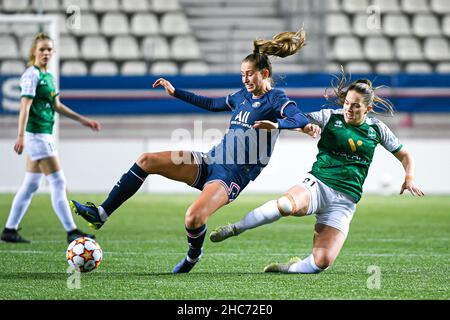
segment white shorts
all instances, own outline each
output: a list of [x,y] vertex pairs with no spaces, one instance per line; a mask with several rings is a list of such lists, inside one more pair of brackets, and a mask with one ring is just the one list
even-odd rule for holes
[[333,227],[341,231],[347,237],[349,229],[350,223],[356,210],[356,203],[348,196],[329,187],[311,174],[305,174],[302,179],[300,185],[310,191],[311,197],[307,215],[316,214],[316,224],[322,224]]
[[57,156],[56,148],[54,142],[54,138],[52,134],[35,133],[25,132],[25,149],[32,161],[40,160],[40,159]]

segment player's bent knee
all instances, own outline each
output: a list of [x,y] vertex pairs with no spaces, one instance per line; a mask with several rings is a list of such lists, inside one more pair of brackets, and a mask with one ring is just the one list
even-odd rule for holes
[[335,258],[336,258],[335,255],[327,252],[318,252],[314,253],[314,261],[317,266],[318,267],[322,269],[327,269],[325,268],[331,267],[334,262]]
[[297,211],[297,207],[294,199],[291,194],[286,194],[277,200],[277,205],[281,215],[283,216],[287,216],[295,214]]
[[201,209],[190,208],[186,211],[185,220],[185,224],[188,226],[194,226],[198,227],[202,225],[206,222],[207,216],[207,215],[205,211]]
[[158,160],[156,155],[153,153],[143,153],[138,159],[136,163],[138,164],[140,168],[149,173],[157,167]]

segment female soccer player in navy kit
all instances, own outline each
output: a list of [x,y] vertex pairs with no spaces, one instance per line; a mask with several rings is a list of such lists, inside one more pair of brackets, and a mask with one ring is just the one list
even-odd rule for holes
[[[75,201],[71,201],[72,210],[87,220],[95,229],[99,229],[116,209],[136,192],[149,174],[158,174],[173,180],[183,182],[202,191],[200,195],[188,209],[185,216],[185,223],[189,248],[187,255],[173,270],[174,273],[188,273],[202,256],[202,247],[206,232],[206,222],[208,217],[237,197],[250,181],[255,179],[267,164],[278,135],[278,130],[270,132],[259,129],[261,120],[269,120],[276,123],[278,129],[304,128],[305,133],[312,132],[314,125],[309,125],[306,118],[293,101],[289,100],[283,91],[271,88],[272,69],[268,55],[283,57],[294,54],[304,45],[305,37],[304,30],[296,32],[282,32],[270,40],[255,40],[254,45],[254,52],[246,57],[241,64],[242,82],[246,88],[224,98],[212,99],[173,87],[170,82],[162,78],[154,81],[153,88],[162,86],[168,94],[204,109],[215,112],[224,111],[232,111],[229,129],[220,144],[214,147],[207,153],[184,151],[171,151],[142,154],[131,168],[114,187],[105,201],[98,207],[91,203],[83,205]],[[187,160],[180,163],[179,159]]]
[[415,196],[423,196],[421,189],[414,184],[415,164],[411,155],[387,126],[379,120],[367,115],[375,107],[393,113],[393,108],[390,102],[377,96],[371,81],[364,79],[357,80],[350,84],[346,83],[344,70],[340,82],[334,89],[336,105],[341,105],[341,110],[326,109],[306,114],[309,120],[322,128],[322,134],[318,144],[319,152],[310,172],[300,179],[298,184],[292,187],[279,200],[272,200],[248,213],[241,221],[218,228],[209,235],[212,242],[219,242],[253,228],[279,220],[282,216],[302,216],[316,214],[316,220],[312,253],[304,259],[294,258],[287,263],[274,263],[267,266],[264,272],[295,273],[318,273],[331,266],[340,252],[346,239],[356,206],[362,195],[363,186],[377,145],[381,145],[395,156],[401,163],[405,172],[405,179],[401,187],[400,194],[407,190]]

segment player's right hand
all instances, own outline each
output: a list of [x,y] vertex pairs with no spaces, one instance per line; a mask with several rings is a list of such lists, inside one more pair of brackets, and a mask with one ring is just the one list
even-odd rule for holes
[[321,128],[317,125],[309,123],[303,129],[303,133],[307,134],[313,138],[317,138],[316,137],[321,134]]
[[175,88],[173,86],[170,82],[163,78],[159,78],[153,83],[152,87],[155,88],[159,86],[163,86],[166,92],[167,93],[172,96],[173,96],[175,92]]
[[14,151],[18,154],[22,154],[24,147],[24,137],[18,136],[15,143],[14,147]]

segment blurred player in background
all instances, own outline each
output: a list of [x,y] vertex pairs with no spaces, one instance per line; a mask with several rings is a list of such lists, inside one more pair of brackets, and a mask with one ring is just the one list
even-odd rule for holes
[[1,235],[1,240],[8,242],[31,242],[18,234],[18,228],[31,202],[33,195],[38,189],[44,174],[50,186],[52,205],[67,233],[67,239],[68,243],[77,238],[83,236],[94,237],[78,230],[72,216],[66,194],[66,181],[55,149],[53,135],[54,115],[55,111],[76,121],[96,131],[100,130],[100,123],[82,116],[78,114],[60,102],[58,90],[53,76],[47,69],[54,51],[54,44],[52,39],[44,33],[38,33],[33,42],[28,63],[28,67],[22,76],[20,82],[21,94],[20,111],[18,125],[18,134],[13,150],[20,155],[25,148],[27,153],[26,164],[26,172],[24,182],[15,196],[5,228]]
[[[200,195],[188,209],[185,216],[185,224],[189,249],[186,257],[173,269],[173,273],[188,273],[202,256],[202,249],[206,231],[206,222],[209,217],[223,206],[236,199],[249,182],[255,179],[267,164],[279,132],[262,130],[260,120],[271,120],[277,129],[305,128],[307,134],[316,126],[308,125],[308,120],[293,101],[289,100],[283,91],[272,88],[272,68],[268,55],[283,57],[294,54],[303,47],[305,40],[304,30],[296,32],[285,32],[277,35],[271,40],[255,40],[254,45],[254,52],[246,57],[241,64],[242,81],[245,87],[239,91],[226,97],[216,99],[200,96],[190,92],[174,88],[170,82],[162,78],[155,81],[153,88],[162,86],[168,94],[199,107],[213,112],[228,111],[232,112],[229,128],[221,143],[211,149],[208,153],[184,151],[172,151],[142,154],[131,168],[117,183],[105,201],[98,207],[90,202],[84,205],[71,200],[72,209],[92,224],[94,228],[99,229],[113,212],[139,189],[149,174],[158,174],[173,180],[183,182],[202,191]],[[262,149],[268,151],[257,153]]]
[[218,228],[209,235],[212,242],[219,242],[253,228],[276,221],[285,216],[302,216],[316,214],[316,220],[312,254],[303,260],[296,258],[285,264],[272,263],[265,268],[264,272],[299,273],[318,273],[332,265],[342,248],[348,233],[350,223],[362,194],[362,188],[370,167],[376,146],[380,144],[395,156],[401,163],[405,172],[405,179],[401,187],[400,194],[407,190],[415,196],[425,195],[414,183],[415,160],[386,125],[374,117],[368,117],[368,113],[378,108],[393,114],[393,107],[390,102],[377,96],[371,81],[364,79],[354,81],[350,85],[346,83],[345,73],[342,69],[342,77],[338,84],[334,86],[333,103],[344,108],[337,110],[327,109],[307,114],[309,121],[319,126],[323,130],[318,144],[319,152],[311,171],[300,179],[301,183],[290,188],[285,195],[278,199],[270,201],[250,212],[239,222]]

